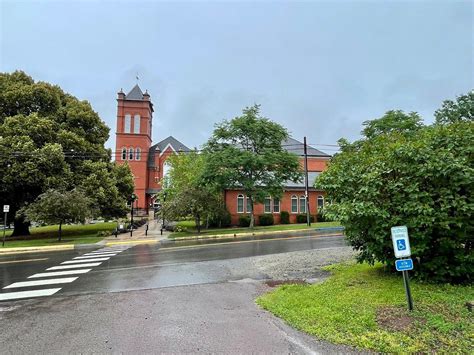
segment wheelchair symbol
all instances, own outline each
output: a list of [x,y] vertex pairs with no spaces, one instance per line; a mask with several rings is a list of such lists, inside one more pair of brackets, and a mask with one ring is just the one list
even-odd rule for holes
[[400,239],[398,240],[397,241],[397,246],[398,250],[406,250],[406,243],[404,239]]

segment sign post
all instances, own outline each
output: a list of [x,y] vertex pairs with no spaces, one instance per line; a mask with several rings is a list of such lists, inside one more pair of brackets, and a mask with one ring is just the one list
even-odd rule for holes
[[9,211],[9,205],[3,205],[4,218],[4,222],[3,237],[2,247],[4,247],[5,241],[6,226],[7,222],[7,215]]
[[402,272],[404,284],[408,306],[409,311],[413,311],[413,301],[410,288],[408,270],[413,270],[413,262],[411,258],[411,252],[407,228],[406,226],[391,227],[391,234],[392,240],[395,256],[398,260],[396,260],[396,270]]

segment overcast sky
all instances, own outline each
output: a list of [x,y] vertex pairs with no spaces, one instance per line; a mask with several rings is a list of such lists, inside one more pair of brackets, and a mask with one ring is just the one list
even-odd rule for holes
[[[148,1],[48,1],[26,2],[1,0],[0,71],[24,70],[35,79],[53,83],[79,98],[88,100],[112,130],[107,147],[115,148],[116,92],[122,88],[127,92],[136,84],[135,74],[139,73],[139,86],[150,93],[155,106],[153,139],[155,143],[171,134],[190,147],[199,146],[207,140],[216,122],[237,116],[245,106],[261,103],[263,115],[285,125],[297,140],[306,135],[311,144],[334,144],[341,136],[352,140],[358,138],[362,121],[379,117],[389,109],[417,111],[430,123],[442,100],[473,90],[473,1],[312,1],[170,2]],[[324,146],[315,146],[330,153]]]

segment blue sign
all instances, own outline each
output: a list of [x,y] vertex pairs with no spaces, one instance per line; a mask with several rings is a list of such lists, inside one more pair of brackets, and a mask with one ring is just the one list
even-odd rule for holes
[[411,258],[409,259],[404,259],[396,260],[396,270],[398,271],[402,271],[413,270],[413,262]]
[[406,250],[406,244],[405,239],[397,239],[397,249],[400,251]]

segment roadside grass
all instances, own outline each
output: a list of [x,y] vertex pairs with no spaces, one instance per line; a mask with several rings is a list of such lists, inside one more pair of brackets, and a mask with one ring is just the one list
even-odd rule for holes
[[[5,243],[6,248],[20,247],[37,246],[62,245],[65,244],[82,244],[95,243],[103,239],[105,237],[97,235],[101,232],[112,232],[116,226],[116,222],[106,222],[102,223],[81,225],[64,225],[62,228],[62,242],[57,242],[58,234],[58,225],[52,225],[34,228],[30,228],[31,236],[23,236],[17,237],[13,240],[7,239]],[[6,237],[11,235],[12,231],[6,231]],[[3,231],[0,235],[0,238],[3,237]]]
[[262,232],[266,231],[270,232],[275,231],[296,230],[300,230],[320,228],[340,226],[340,222],[324,222],[312,223],[311,227],[307,227],[306,223],[300,224],[273,225],[271,226],[257,226],[252,229],[247,227],[229,228],[222,228],[202,229],[200,234],[198,234],[194,221],[185,220],[177,223],[177,226],[183,227],[187,229],[186,231],[178,232],[174,232],[169,235],[169,238],[179,238],[191,236],[222,235],[243,233]]
[[406,308],[406,301],[401,274],[396,275],[385,272],[382,265],[371,266],[364,264],[345,263],[333,265],[324,269],[331,271],[332,276],[321,284],[309,285],[284,285],[269,293],[258,298],[256,303],[281,318],[297,329],[333,343],[344,344],[385,353],[474,353],[473,314],[467,310],[465,303],[474,300],[474,288],[470,286],[437,285],[412,281],[411,285],[414,302],[414,312],[409,312]]

